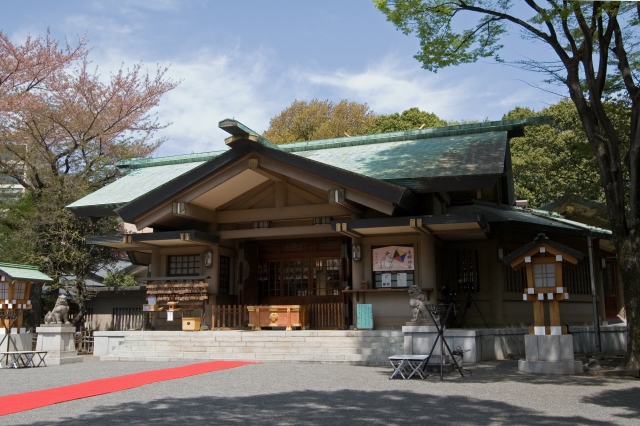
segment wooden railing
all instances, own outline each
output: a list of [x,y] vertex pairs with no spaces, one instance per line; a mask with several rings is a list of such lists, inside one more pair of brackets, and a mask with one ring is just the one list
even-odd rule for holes
[[344,307],[343,303],[323,303],[319,304],[309,304],[309,315],[312,329],[345,329]]
[[137,330],[142,329],[143,319],[142,308],[113,308],[113,315],[112,330],[116,331]]
[[247,308],[246,310],[246,305],[214,305],[212,308],[212,329],[226,329],[243,328],[247,326],[249,318]]
[[[312,329],[345,329],[344,307],[343,303],[324,303],[320,304],[309,304],[309,320]],[[249,317],[246,305],[214,305],[212,308],[212,329],[239,329],[247,326]]]

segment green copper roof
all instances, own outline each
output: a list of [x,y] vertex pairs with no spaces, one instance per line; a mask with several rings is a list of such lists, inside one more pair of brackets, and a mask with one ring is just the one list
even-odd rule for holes
[[86,196],[67,206],[71,210],[89,206],[104,206],[106,209],[111,210],[129,202],[189,171],[203,164],[205,161],[195,161],[193,162],[180,162],[152,167],[148,164],[138,168],[134,168],[130,173],[114,182]]
[[38,270],[39,269],[35,266],[5,263],[0,263],[0,274],[4,275],[13,280],[47,282],[51,282],[54,280]]
[[326,148],[315,150],[293,152],[293,154],[377,179],[388,180],[415,178],[449,177],[455,176],[501,174],[504,170],[507,135],[505,131],[457,136],[452,135],[425,140],[415,139],[411,140],[391,141],[383,143]]
[[294,152],[327,149],[376,144],[383,144],[391,142],[408,141],[446,137],[454,137],[475,134],[509,131],[524,125],[549,124],[553,121],[550,116],[526,118],[477,123],[431,128],[420,130],[412,130],[378,134],[348,137],[282,144],[277,146],[282,150],[288,152]]
[[203,162],[219,156],[227,151],[211,151],[213,152],[196,153],[173,156],[156,158],[152,158],[134,159],[121,161],[116,164],[117,167],[134,169],[138,168],[151,167],[166,165],[181,164],[195,162]]

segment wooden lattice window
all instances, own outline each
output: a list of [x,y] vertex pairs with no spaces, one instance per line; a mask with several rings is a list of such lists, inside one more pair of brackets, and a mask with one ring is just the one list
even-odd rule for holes
[[569,294],[583,294],[587,295],[591,294],[590,274],[589,267],[589,261],[587,257],[582,260],[580,260],[575,268],[563,266],[563,283],[565,287],[567,287]]
[[323,296],[330,295],[340,295],[340,259],[327,259],[325,260],[316,260],[315,262],[313,276],[313,295]]
[[230,277],[231,270],[231,261],[230,257],[226,256],[220,256],[219,263],[219,283],[218,294],[229,295],[231,276]]
[[168,276],[195,276],[200,275],[200,255],[196,254],[197,255],[186,255],[168,256]]
[[284,262],[284,296],[308,296],[309,261],[291,261],[289,262]]
[[281,296],[281,290],[280,286],[281,280],[280,278],[281,274],[281,262],[266,262],[259,265],[259,281],[261,281],[261,289],[263,297],[274,296]]
[[[510,293],[524,293],[525,289],[527,286],[526,272],[526,268],[520,268],[519,270],[515,270],[509,265],[503,262],[504,280],[504,291]],[[511,253],[511,250],[504,249],[504,256],[505,256]]]
[[474,249],[459,249],[456,254],[457,272],[457,279],[458,291],[466,291],[463,284],[472,285],[475,292],[479,291],[479,273],[478,250]]
[[1,301],[3,301],[9,298],[9,283],[7,282],[0,282],[0,297]]

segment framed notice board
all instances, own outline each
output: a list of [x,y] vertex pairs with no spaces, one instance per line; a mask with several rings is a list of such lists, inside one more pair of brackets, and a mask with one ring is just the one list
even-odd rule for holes
[[357,314],[356,329],[373,329],[373,321],[372,308],[372,304],[357,304]]

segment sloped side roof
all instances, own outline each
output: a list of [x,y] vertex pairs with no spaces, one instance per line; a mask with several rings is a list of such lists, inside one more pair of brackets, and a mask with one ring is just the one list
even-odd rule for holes
[[82,216],[101,216],[113,214],[113,210],[155,189],[203,164],[203,160],[198,162],[182,163],[140,168],[135,169],[125,176],[110,184],[78,200],[66,207]]
[[569,220],[542,211],[530,209],[525,209],[503,205],[499,206],[488,203],[476,202],[475,203],[461,206],[453,206],[447,209],[447,213],[480,213],[484,214],[488,222],[493,226],[507,226],[512,223],[521,226],[529,227],[535,230],[547,232],[555,232],[580,236],[592,236],[596,238],[610,239],[612,235],[610,231]]
[[38,270],[39,269],[35,266],[5,263],[0,263],[0,273],[14,280],[26,281],[45,282],[51,282],[54,280]]
[[294,154],[325,164],[381,180],[394,180],[398,179],[446,177],[476,175],[497,175],[504,171],[507,137],[507,131],[457,136],[448,136],[424,140],[416,139],[364,145],[360,145],[305,151],[295,151]]

